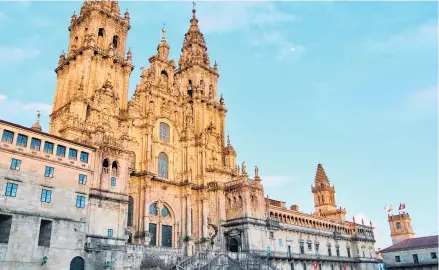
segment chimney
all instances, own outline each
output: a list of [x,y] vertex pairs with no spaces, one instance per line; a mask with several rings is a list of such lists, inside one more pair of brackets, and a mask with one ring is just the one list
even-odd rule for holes
[[300,211],[298,209],[298,205],[294,204],[295,205],[291,205],[290,209],[294,211]]

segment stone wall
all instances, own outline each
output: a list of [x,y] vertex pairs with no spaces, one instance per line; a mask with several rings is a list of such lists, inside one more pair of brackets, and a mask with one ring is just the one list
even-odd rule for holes
[[[432,248],[415,249],[398,251],[392,252],[388,252],[382,253],[384,261],[386,268],[393,267],[404,267],[415,266],[414,261],[413,255],[416,254],[418,258],[419,263],[417,267],[421,267],[429,270],[430,265],[435,265],[434,269],[438,269],[438,258],[437,260],[438,252],[438,247],[430,247]],[[400,256],[400,262],[396,262],[395,256]],[[431,253],[435,253],[437,258],[433,259]]]

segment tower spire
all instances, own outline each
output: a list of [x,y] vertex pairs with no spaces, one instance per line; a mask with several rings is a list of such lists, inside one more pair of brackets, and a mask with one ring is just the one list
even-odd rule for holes
[[198,26],[198,20],[196,17],[196,13],[195,4],[193,1],[192,17],[190,21],[190,26],[185,36],[182,49],[181,48],[182,53],[179,61],[180,69],[183,69],[193,65],[199,65],[209,67],[210,61],[207,52],[207,48],[205,40],[203,35],[200,30]]
[[42,132],[40,131],[42,131],[41,126],[39,122],[40,116],[41,115],[39,109],[37,112],[37,121],[32,125],[31,129],[38,131]]
[[164,62],[166,62],[168,61],[169,53],[170,48],[166,41],[166,35],[165,37],[166,29],[166,25],[163,21],[163,26],[161,31],[162,33],[161,41],[157,47],[157,55],[154,57],[158,57],[158,59]]
[[325,172],[321,163],[319,163],[317,167],[316,176],[315,175],[315,180],[316,186],[319,183],[324,183],[329,184],[329,180]]

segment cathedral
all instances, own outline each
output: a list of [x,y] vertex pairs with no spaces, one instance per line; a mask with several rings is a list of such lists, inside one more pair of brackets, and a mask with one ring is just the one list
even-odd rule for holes
[[[0,172],[3,201],[0,210],[0,248],[0,269],[17,269],[25,265],[29,269],[126,269],[141,269],[146,255],[156,252],[181,269],[190,269],[195,262],[200,266],[214,268],[209,256],[224,255],[234,261],[242,254],[267,263],[273,269],[365,270],[377,268],[372,224],[345,220],[346,209],[336,205],[335,192],[321,164],[317,164],[317,170],[310,194],[314,197],[315,213],[302,213],[297,205],[287,207],[285,202],[266,198],[257,167],[251,170],[251,177],[245,163],[237,164],[237,154],[225,129],[226,107],[224,97],[218,95],[219,66],[209,59],[206,42],[198,24],[196,9],[192,10],[189,27],[185,34],[180,57],[177,62],[169,58],[170,47],[167,43],[164,28],[155,54],[149,58],[149,68],[142,68],[141,78],[132,97],[128,97],[129,79],[133,69],[132,54],[126,43],[131,24],[128,10],[121,16],[118,1],[85,1],[78,16],[74,12],[69,28],[69,47],[60,56],[56,69],[57,83],[48,133],[43,133],[38,121],[30,128],[0,120],[2,162]],[[25,224],[33,232],[28,235],[15,233]],[[36,240],[27,252],[19,251],[19,247]],[[49,206],[59,199],[59,206]],[[73,231],[67,237],[63,230]]]

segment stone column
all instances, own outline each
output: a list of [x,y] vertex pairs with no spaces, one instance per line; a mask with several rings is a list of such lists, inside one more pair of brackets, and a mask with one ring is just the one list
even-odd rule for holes
[[145,179],[144,197],[143,225],[144,229],[145,237],[144,242],[145,240],[145,244],[149,244],[149,243],[151,240],[151,236],[149,232],[149,207],[151,203],[150,200],[150,191],[151,187],[150,182]]
[[188,192],[185,197],[186,197],[186,235],[185,254],[187,256],[191,256],[193,253],[193,248],[192,229],[192,225],[191,206],[191,202],[190,193]]
[[187,237],[191,237],[192,235],[192,227],[191,206],[191,199],[189,194],[187,194],[186,197],[186,235]]
[[207,238],[208,236],[207,229],[208,231],[208,201],[207,196],[203,196],[202,201],[202,236],[203,238]]
[[153,159],[151,151],[152,151],[152,146],[151,148],[152,142],[152,132],[153,128],[152,127],[148,127],[147,130],[147,141],[146,148],[147,146],[146,153],[146,161],[148,165],[147,166],[147,170],[149,171],[153,171],[152,163]]

